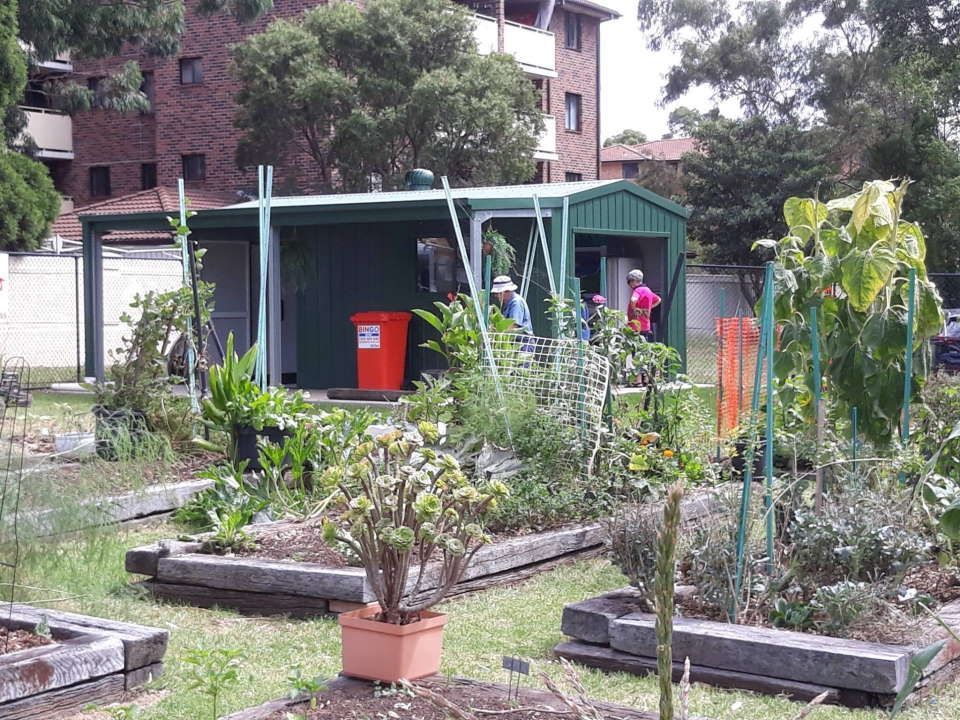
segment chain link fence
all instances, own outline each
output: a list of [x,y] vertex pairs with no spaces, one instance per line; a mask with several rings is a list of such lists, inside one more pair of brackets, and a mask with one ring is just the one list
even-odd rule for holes
[[[31,387],[47,387],[55,383],[80,382],[84,375],[84,293],[83,262],[80,254],[24,253],[0,254],[0,355],[4,358],[22,357],[31,367]],[[165,249],[125,252],[110,249],[105,252],[103,261],[104,341],[108,353],[120,346],[124,332],[121,316],[130,311],[130,304],[137,294],[174,289],[183,281],[179,252]]]
[[944,309],[960,313],[960,273],[930,273],[929,278],[937,287],[942,298]]

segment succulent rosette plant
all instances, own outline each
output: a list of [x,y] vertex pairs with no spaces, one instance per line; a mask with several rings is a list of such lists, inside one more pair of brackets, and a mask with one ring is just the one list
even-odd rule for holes
[[379,621],[401,625],[416,621],[424,611],[441,601],[460,579],[479,548],[491,540],[484,527],[484,518],[509,491],[503,483],[495,480],[478,486],[468,478],[455,458],[432,447],[441,440],[437,425],[421,422],[416,433],[405,433],[399,429],[357,440],[340,466],[326,468],[322,479],[333,495],[324,524],[324,536],[328,543],[345,545],[361,559],[368,581],[381,607]]

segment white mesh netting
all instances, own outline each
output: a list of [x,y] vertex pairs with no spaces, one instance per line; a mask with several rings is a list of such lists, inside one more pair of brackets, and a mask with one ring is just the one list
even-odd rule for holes
[[496,366],[505,403],[521,402],[532,398],[543,412],[551,413],[553,419],[576,434],[586,451],[586,472],[590,472],[601,438],[603,411],[607,393],[610,369],[609,361],[584,341],[566,338],[555,339],[510,333],[492,333],[490,338],[493,361]]

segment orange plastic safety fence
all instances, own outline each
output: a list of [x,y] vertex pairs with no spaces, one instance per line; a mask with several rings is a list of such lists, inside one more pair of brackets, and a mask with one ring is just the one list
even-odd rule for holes
[[716,327],[718,342],[717,365],[717,427],[719,437],[727,438],[738,428],[745,415],[749,412],[755,374],[760,333],[756,319],[751,317],[716,318]]

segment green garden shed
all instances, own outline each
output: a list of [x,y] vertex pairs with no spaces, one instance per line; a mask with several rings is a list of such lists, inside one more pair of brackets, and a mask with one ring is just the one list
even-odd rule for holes
[[[432,189],[362,194],[282,197],[272,199],[270,262],[267,281],[268,367],[271,382],[292,383],[304,388],[354,387],[356,382],[355,337],[350,315],[364,310],[393,311],[432,307],[433,302],[468,289],[445,192]],[[601,265],[605,265],[610,306],[625,309],[629,294],[624,278],[633,267],[643,268],[647,284],[664,299],[653,319],[658,339],[673,346],[685,357],[685,279],[686,209],[629,181],[612,180],[497,187],[462,188],[452,190],[458,220],[467,244],[470,270],[482,285],[482,234],[491,226],[506,237],[518,252],[514,278],[518,285],[528,247],[537,248],[528,297],[537,334],[549,334],[547,317],[548,275],[537,229],[537,202],[555,279],[565,266],[569,295],[578,277],[582,292],[600,292]],[[252,201],[198,212],[189,222],[193,237],[204,250],[202,277],[217,284],[214,326],[222,339],[232,331],[240,350],[255,340],[259,293],[258,202]],[[106,350],[103,346],[103,237],[112,232],[169,230],[165,214],[82,215],[84,238],[85,359],[87,376],[104,377]],[[416,318],[410,327],[406,364],[407,382],[440,365],[442,359],[418,347],[433,331]]]

